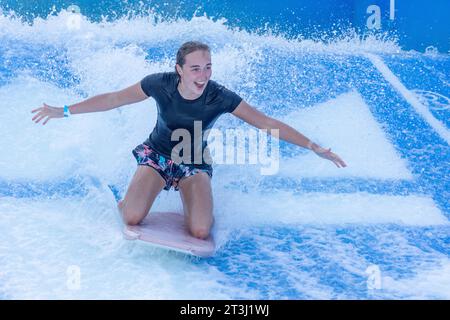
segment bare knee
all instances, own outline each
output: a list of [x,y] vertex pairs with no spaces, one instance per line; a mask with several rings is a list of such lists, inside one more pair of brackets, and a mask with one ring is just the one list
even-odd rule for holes
[[143,220],[137,217],[123,215],[123,219],[124,223],[130,226],[137,225]]
[[209,237],[210,232],[209,228],[199,227],[194,227],[190,229],[192,235],[196,238],[204,240],[205,239]]
[[128,225],[138,225],[142,220],[142,218],[138,216],[131,214],[127,214],[126,211],[123,215],[122,213],[123,222]]
[[123,200],[122,200],[118,202],[118,209],[122,216],[123,222],[128,225],[136,225],[140,223],[143,219],[143,215],[139,215],[130,211],[124,204]]

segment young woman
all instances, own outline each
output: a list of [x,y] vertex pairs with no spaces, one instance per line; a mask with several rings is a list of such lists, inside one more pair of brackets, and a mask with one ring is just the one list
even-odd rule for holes
[[[131,225],[138,224],[148,214],[155,199],[162,189],[168,190],[173,187],[180,192],[187,225],[192,235],[203,240],[208,237],[213,223],[213,199],[211,187],[212,169],[211,165],[203,159],[199,162],[191,161],[175,162],[172,155],[178,142],[171,139],[173,132],[178,129],[184,129],[194,136],[194,121],[200,121],[203,132],[211,128],[219,116],[227,112],[260,129],[278,129],[280,139],[311,150],[321,157],[331,161],[338,167],[346,167],[344,161],[329,149],[325,149],[314,143],[299,132],[282,122],[267,116],[251,106],[235,93],[211,80],[212,69],[210,49],[207,45],[200,42],[186,42],[179,49],[177,53],[175,71],[148,75],[136,84],[119,91],[101,94],[69,106],[53,107],[44,103],[42,107],[31,111],[36,114],[32,119],[38,124],[42,119],[44,126],[51,118],[62,118],[71,114],[106,111],[125,105],[136,103],[151,97],[156,100],[158,108],[158,116],[156,125],[148,139],[133,150],[138,166],[123,200],[119,201],[118,207],[126,224]],[[198,151],[192,142],[193,150],[203,155],[207,145],[203,140]],[[183,159],[194,159],[194,155],[183,154]]]

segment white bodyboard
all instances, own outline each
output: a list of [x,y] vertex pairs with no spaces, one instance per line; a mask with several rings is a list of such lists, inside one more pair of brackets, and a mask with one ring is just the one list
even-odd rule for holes
[[140,224],[132,226],[126,226],[123,231],[124,237],[128,240],[140,240],[157,247],[163,248],[201,257],[205,257],[212,256],[215,251],[215,244],[211,235],[205,240],[196,238],[189,234],[185,223],[183,214],[171,212],[150,212],[147,216]]

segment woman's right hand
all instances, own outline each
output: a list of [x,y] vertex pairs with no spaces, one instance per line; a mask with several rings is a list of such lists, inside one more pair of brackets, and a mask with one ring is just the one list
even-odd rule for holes
[[30,112],[34,113],[38,113],[31,119],[36,122],[34,123],[38,123],[42,120],[45,119],[45,121],[41,124],[45,125],[50,119],[55,118],[63,118],[64,116],[64,108],[58,107],[53,107],[43,103],[43,107],[35,109]]

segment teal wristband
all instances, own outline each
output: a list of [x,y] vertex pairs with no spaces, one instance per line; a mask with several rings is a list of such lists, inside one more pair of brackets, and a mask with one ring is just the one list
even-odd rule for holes
[[64,117],[69,117],[70,113],[69,108],[67,105],[64,105]]

